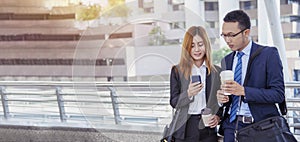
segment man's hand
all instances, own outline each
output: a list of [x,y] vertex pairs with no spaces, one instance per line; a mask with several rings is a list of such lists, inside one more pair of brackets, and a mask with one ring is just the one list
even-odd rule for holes
[[219,103],[223,104],[229,101],[229,97],[226,95],[224,95],[224,91],[222,90],[218,90],[217,93],[217,99]]
[[221,86],[221,88],[224,92],[232,94],[238,96],[245,96],[244,87],[242,86],[238,83],[234,81],[226,81],[224,85],[223,83]]

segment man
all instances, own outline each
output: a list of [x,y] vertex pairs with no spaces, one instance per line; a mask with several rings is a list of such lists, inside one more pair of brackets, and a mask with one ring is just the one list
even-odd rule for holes
[[[229,12],[225,17],[224,16],[221,36],[223,37],[229,47],[233,51],[222,59],[222,70],[232,70],[234,73],[234,81],[226,81],[226,83],[221,85],[221,90],[218,90],[217,95],[218,102],[225,108],[223,114],[224,114],[220,130],[224,132],[224,142],[234,142],[236,130],[243,128],[255,122],[274,116],[279,116],[280,114],[275,104],[283,102],[285,98],[284,93],[284,82],[283,78],[282,65],[277,49],[273,47],[267,47],[254,43],[250,38],[250,29],[251,25],[249,16],[243,10],[237,10]],[[224,95],[224,92],[232,94],[228,96]]]

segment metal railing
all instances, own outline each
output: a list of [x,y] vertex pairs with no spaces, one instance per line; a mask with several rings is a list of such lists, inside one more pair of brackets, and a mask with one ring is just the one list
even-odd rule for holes
[[0,119],[5,120],[0,122],[4,124],[25,125],[50,126],[88,127],[99,128],[118,129],[161,132],[163,125],[170,121],[172,114],[171,108],[169,104],[169,82],[50,82],[28,81],[0,81],[0,89],[2,104],[2,114],[0,114]]
[[299,91],[297,95],[294,93],[296,93],[295,89],[299,89],[297,90],[300,91],[300,82],[287,82],[289,83],[285,83],[286,91],[286,99],[288,112],[286,116],[287,119],[290,127],[290,129],[294,134],[299,142],[300,138],[300,93]]
[[[0,108],[0,124],[24,125],[45,126],[58,126],[81,127],[90,127],[104,129],[133,130],[157,132],[161,132],[164,125],[170,122],[172,114],[172,109],[169,104],[169,82],[51,82],[29,81],[0,81],[1,104],[2,110]],[[288,108],[289,112],[287,116],[290,126],[295,134],[299,134],[300,126],[300,98],[294,97],[294,94],[289,94],[287,98]],[[296,88],[300,88],[300,82],[289,82],[285,84],[286,88],[292,90]],[[294,91],[287,91],[290,93]]]

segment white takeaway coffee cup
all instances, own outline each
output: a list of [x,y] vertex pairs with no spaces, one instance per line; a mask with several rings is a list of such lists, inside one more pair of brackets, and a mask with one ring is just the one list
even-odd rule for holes
[[[234,74],[232,70],[225,70],[220,73],[221,83],[224,84],[225,84],[225,81],[229,81],[232,80],[233,82],[234,78]],[[224,92],[225,95],[231,95],[231,94]]]
[[211,109],[209,108],[205,108],[201,110],[201,114],[203,122],[205,126],[205,127],[209,127],[209,123],[211,119],[212,115],[211,113]]

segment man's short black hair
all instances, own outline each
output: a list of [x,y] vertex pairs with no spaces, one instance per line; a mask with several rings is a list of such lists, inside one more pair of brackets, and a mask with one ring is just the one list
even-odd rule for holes
[[238,25],[241,30],[246,29],[250,29],[251,25],[250,21],[250,17],[242,10],[235,10],[233,11],[232,11],[226,14],[226,15],[223,20],[225,22],[238,22]]

